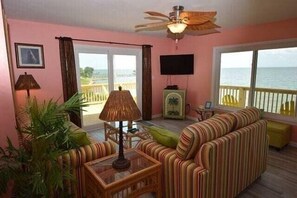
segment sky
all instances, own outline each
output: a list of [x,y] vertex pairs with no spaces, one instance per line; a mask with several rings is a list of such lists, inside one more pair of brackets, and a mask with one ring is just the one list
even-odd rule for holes
[[[84,68],[88,66],[88,67],[92,67],[95,69],[107,69],[108,65],[107,54],[101,54],[83,53],[79,53],[79,61],[80,67]],[[136,56],[134,55],[114,55],[114,65],[115,69],[130,69],[135,70],[136,66]]]
[[[258,67],[297,67],[297,47],[293,47],[295,48],[282,48],[278,49],[260,50],[258,52]],[[252,51],[246,51],[244,52],[243,52],[222,53],[221,60],[221,67],[224,68],[244,68],[251,67],[252,61],[252,55],[253,57]]]

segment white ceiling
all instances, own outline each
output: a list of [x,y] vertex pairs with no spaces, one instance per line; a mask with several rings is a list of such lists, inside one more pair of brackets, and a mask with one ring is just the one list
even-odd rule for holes
[[[198,11],[217,11],[216,23],[223,28],[232,28],[241,26],[271,22],[294,18],[297,18],[297,0],[165,0],[76,0],[2,0],[5,12],[8,18],[60,24],[74,26],[103,29],[116,31],[135,32],[134,26],[138,24],[153,22],[155,21],[144,19],[145,16],[144,11],[155,11],[167,14],[172,11],[173,5],[183,5],[185,10]],[[165,35],[166,30],[154,32],[157,35]],[[154,34],[151,32],[139,32],[139,34]]]

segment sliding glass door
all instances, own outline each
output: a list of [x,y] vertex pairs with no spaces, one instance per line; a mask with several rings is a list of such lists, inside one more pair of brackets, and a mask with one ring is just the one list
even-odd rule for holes
[[82,92],[88,105],[88,106],[83,109],[82,114],[82,126],[90,130],[98,128],[103,126],[103,121],[99,120],[99,116],[111,90],[118,90],[119,85],[124,90],[128,90],[130,91],[138,106],[141,110],[141,84],[142,86],[141,77],[141,50],[139,49],[104,48],[95,46],[75,45],[75,52],[77,68],[77,73],[78,85],[80,92]]

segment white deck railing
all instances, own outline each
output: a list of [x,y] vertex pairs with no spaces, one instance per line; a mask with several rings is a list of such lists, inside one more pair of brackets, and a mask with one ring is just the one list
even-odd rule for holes
[[[274,113],[292,115],[290,116],[295,116],[296,103],[297,99],[297,90],[274,89],[268,88],[255,88],[254,97],[254,102],[253,106],[262,109],[266,112]],[[249,87],[233,86],[220,86],[219,97],[219,104],[223,105],[243,107],[248,106]],[[230,103],[226,104],[226,100],[222,99],[227,96]]]
[[[266,112],[281,114],[285,114],[295,116],[295,112],[297,101],[297,90],[274,89],[268,88],[255,88],[254,97],[254,102],[253,106],[262,109]],[[249,87],[235,86],[220,86],[219,95],[219,104],[222,105],[234,106],[243,107],[248,106]],[[107,100],[109,94],[108,87],[108,83],[100,83],[102,84],[82,85],[81,90],[85,99],[88,104],[96,104],[104,102]],[[129,90],[134,98],[136,97],[136,83],[119,83],[115,85],[114,90],[118,89],[118,86],[122,86],[122,90]],[[226,101],[223,101],[223,97],[229,95],[233,100],[226,105]]]
[[[83,93],[83,97],[84,97],[87,104],[96,104],[101,103],[107,100],[109,94],[108,87],[108,83],[100,83],[102,84],[83,85],[81,87],[81,92]],[[118,90],[118,87],[121,86],[123,90],[130,90],[130,92],[134,99],[136,96],[136,85],[137,84],[128,82],[126,83],[115,83],[114,88],[114,90]]]

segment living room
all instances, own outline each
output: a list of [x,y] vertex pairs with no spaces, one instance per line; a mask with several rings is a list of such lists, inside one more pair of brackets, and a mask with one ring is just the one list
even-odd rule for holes
[[[125,32],[91,28],[57,24],[46,22],[26,20],[21,18],[10,18],[7,12],[7,21],[9,28],[9,36],[10,40],[9,44],[11,56],[12,68],[8,70],[7,63],[1,63],[1,72],[3,76],[1,84],[1,89],[5,91],[1,93],[1,108],[4,112],[1,116],[0,122],[2,127],[0,135],[0,147],[6,145],[6,137],[10,137],[16,144],[18,139],[15,127],[15,112],[18,113],[18,108],[25,105],[27,95],[25,91],[16,91],[12,93],[12,84],[14,85],[19,76],[25,72],[32,74],[42,89],[30,90],[32,97],[36,96],[40,101],[52,98],[62,101],[63,95],[59,48],[59,41],[54,38],[62,36],[90,40],[101,40],[109,42],[119,42],[132,43],[141,45],[145,44],[152,45],[152,109],[152,117],[162,116],[162,94],[163,90],[168,84],[168,79],[165,75],[160,75],[160,55],[169,54],[194,54],[195,58],[195,71],[193,75],[185,76],[172,76],[170,80],[181,89],[187,89],[187,95],[186,103],[192,106],[198,106],[205,103],[205,101],[212,101],[213,77],[214,48],[218,47],[227,46],[247,45],[258,43],[281,42],[296,42],[297,34],[297,19],[296,17],[279,21],[228,28],[223,27],[219,29],[220,33],[198,36],[186,35],[176,43],[176,41],[169,38],[136,33],[134,32]],[[15,52],[15,43],[24,43],[39,44],[43,45],[44,53],[45,69],[31,69],[17,68],[17,63]],[[294,117],[295,122],[289,122],[293,126],[290,144],[296,146],[297,142],[297,134],[296,117]],[[197,115],[192,111],[186,116],[193,118]],[[5,1],[1,1],[5,12]],[[75,42],[78,44],[84,42]]]

